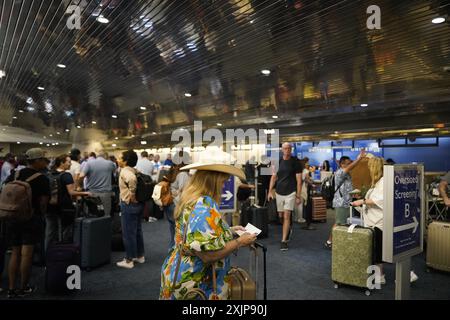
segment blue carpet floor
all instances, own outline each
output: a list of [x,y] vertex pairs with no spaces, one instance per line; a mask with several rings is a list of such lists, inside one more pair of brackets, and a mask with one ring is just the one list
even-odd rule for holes
[[[377,290],[369,297],[365,296],[364,290],[350,287],[342,287],[336,290],[330,277],[331,271],[331,251],[324,248],[324,244],[333,221],[331,211],[327,223],[315,223],[316,231],[307,231],[300,229],[300,225],[295,224],[294,231],[288,252],[279,251],[279,243],[281,236],[281,226],[271,225],[269,229],[270,234],[269,238],[261,240],[268,248],[267,264],[268,292],[268,299],[301,300],[329,299],[348,300],[363,299],[367,300],[380,299],[394,299],[394,289],[395,269],[392,264],[385,267],[387,283],[381,290]],[[111,264],[100,267],[89,272],[83,271],[82,276],[82,290],[75,294],[67,296],[52,296],[45,293],[44,288],[44,268],[33,267],[33,280],[39,289],[27,299],[128,299],[132,300],[147,299],[157,299],[159,294],[160,278],[160,268],[166,256],[169,239],[168,223],[164,219],[153,223],[147,223],[143,224],[146,249],[147,262],[130,270],[122,269],[115,266],[115,262],[123,258],[123,253],[113,251]],[[425,255],[421,254],[413,258],[413,267],[420,279],[411,286],[411,299],[450,299],[450,274],[436,271],[428,273],[425,262]],[[232,259],[234,265],[248,267],[252,255],[248,249],[243,248]],[[259,297],[262,297],[262,258],[258,256],[258,269]],[[1,284],[6,288],[7,280],[5,271]],[[6,293],[2,292],[0,299],[6,299]]]

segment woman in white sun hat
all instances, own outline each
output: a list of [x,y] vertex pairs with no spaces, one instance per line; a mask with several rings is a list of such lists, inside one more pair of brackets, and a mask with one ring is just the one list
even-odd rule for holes
[[200,292],[208,299],[228,299],[228,290],[227,275],[230,268],[230,257],[231,253],[243,246],[251,245],[256,239],[256,235],[245,233],[233,240],[236,231],[246,231],[240,226],[230,227],[222,217],[219,211],[222,189],[225,182],[232,174],[243,180],[245,176],[243,171],[233,166],[233,160],[231,156],[217,148],[208,148],[198,156],[200,156],[199,162],[185,166],[180,170],[196,170],[188,184],[184,189],[175,210],[176,229],[175,234],[175,245],[164,262],[161,272],[161,280],[160,299],[187,299],[197,298],[199,295],[192,295],[193,292]]

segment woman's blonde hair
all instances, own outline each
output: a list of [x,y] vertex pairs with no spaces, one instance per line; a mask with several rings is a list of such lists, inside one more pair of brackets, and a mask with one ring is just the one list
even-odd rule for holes
[[199,197],[204,196],[209,196],[219,204],[221,201],[221,197],[223,186],[225,181],[229,179],[230,175],[225,173],[213,171],[198,170],[191,178],[187,186],[183,190],[181,195],[180,200],[175,210],[175,219],[178,219],[182,212],[185,206],[198,200]]
[[380,157],[372,157],[374,158],[369,158],[368,162],[368,166],[371,178],[371,183],[372,183],[371,187],[374,187],[377,182],[383,177],[383,167],[385,163],[384,159]]

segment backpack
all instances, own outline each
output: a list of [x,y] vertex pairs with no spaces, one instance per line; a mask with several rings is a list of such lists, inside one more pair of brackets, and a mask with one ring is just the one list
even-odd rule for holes
[[36,173],[24,181],[17,180],[18,172],[15,177],[15,180],[10,182],[5,185],[0,195],[0,219],[2,220],[25,221],[30,220],[33,214],[32,199],[32,188],[31,190],[30,182],[39,177],[42,173]]
[[329,203],[331,203],[333,200],[336,189],[335,188],[335,183],[334,174],[324,179],[322,183],[321,188],[322,197]]
[[154,190],[155,184],[151,177],[142,173],[138,172],[136,174],[137,181],[136,192],[136,200],[139,202],[146,202],[150,200],[152,196]]
[[49,201],[49,205],[58,206],[60,203],[60,196],[59,192],[60,188],[60,180],[62,173],[63,172],[58,172],[54,171],[49,173],[48,173],[47,177],[49,178],[50,184],[51,196]]
[[155,204],[161,207],[163,206],[167,206],[173,203],[173,198],[170,191],[170,183],[166,181],[162,181],[155,186],[152,195],[152,199],[154,200]]

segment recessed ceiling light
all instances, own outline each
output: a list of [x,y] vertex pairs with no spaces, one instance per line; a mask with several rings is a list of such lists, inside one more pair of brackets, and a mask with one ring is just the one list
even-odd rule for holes
[[141,141],[141,145],[146,145],[147,143],[147,141]]
[[280,118],[276,115],[272,116],[273,119],[277,119]]
[[103,24],[105,24],[109,23],[109,19],[105,18],[103,15],[99,15],[101,16],[98,16],[96,20],[99,22]]
[[6,76],[6,73],[2,70],[0,70],[0,79],[1,79]]
[[44,87],[40,86],[38,86],[37,89],[41,91],[44,91],[46,89]]
[[146,107],[143,106],[139,108],[142,110],[146,110]]
[[153,136],[154,135],[158,134],[156,132],[152,132]]
[[364,107],[368,107],[368,104],[367,103],[363,103],[359,106]]
[[432,19],[432,23],[435,24],[439,24],[445,22],[445,18],[443,17],[439,17]]
[[49,144],[45,145],[48,147],[51,145]]
[[59,142],[58,142],[56,143],[55,144],[55,145],[59,145]]
[[193,96],[189,93],[185,93],[185,95],[184,93],[185,97],[189,97]]
[[335,131],[334,134],[339,134],[339,132],[337,131]]
[[221,123],[217,123],[217,126],[222,126],[222,124]]
[[97,124],[97,122],[96,121],[92,121],[92,124]]
[[119,117],[116,115],[112,115],[112,118],[117,119]]
[[115,136],[115,140],[118,140],[120,138],[116,137]]
[[48,135],[51,137],[53,137],[53,134]]
[[21,144],[21,142],[17,142],[17,144]]
[[24,113],[24,111],[23,110],[19,110],[19,113]]
[[62,69],[66,68],[66,65],[62,64],[57,64],[58,69],[59,68],[63,68]]
[[65,132],[70,132],[70,130],[69,129],[65,129]]
[[271,71],[267,69],[263,69],[262,71],[261,69],[261,73],[264,75],[270,75],[271,73]]
[[251,20],[250,23],[251,24],[253,24],[255,20]]
[[17,119],[17,117],[15,116],[13,116],[12,119]]
[[60,135],[60,132],[56,132],[57,135]]
[[112,144],[112,147],[116,147],[117,145],[116,144]]
[[38,143],[41,145],[43,145],[43,142]]
[[82,127],[79,125],[75,126],[79,129]]

